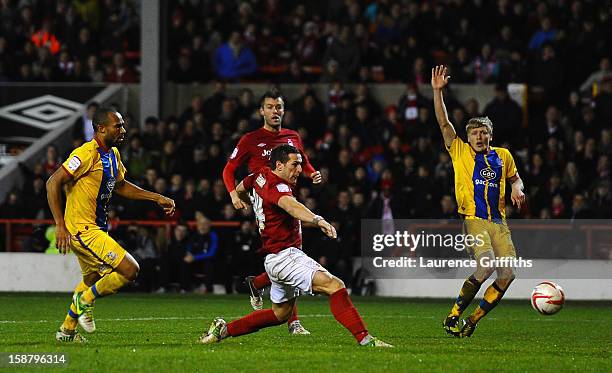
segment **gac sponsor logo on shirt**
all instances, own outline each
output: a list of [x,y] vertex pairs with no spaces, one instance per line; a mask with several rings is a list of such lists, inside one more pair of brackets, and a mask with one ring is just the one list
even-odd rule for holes
[[490,168],[485,168],[480,171],[480,176],[486,180],[491,180],[496,178],[496,172]]
[[498,184],[496,183],[491,182],[486,180],[476,179],[474,183],[476,184],[474,185],[488,185],[489,187],[498,188],[499,188]]

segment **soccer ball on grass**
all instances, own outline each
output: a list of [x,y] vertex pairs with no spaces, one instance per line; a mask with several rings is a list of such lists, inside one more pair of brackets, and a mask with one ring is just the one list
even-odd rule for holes
[[536,311],[543,315],[552,315],[560,311],[564,304],[565,298],[563,289],[556,283],[549,281],[544,281],[536,286],[533,290],[531,296],[531,305]]

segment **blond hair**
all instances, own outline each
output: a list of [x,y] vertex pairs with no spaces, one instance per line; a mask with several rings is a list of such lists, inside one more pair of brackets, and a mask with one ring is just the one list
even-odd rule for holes
[[492,135],[493,131],[493,125],[491,121],[488,117],[474,117],[469,120],[466,126],[466,133],[468,133],[469,135],[470,130],[477,128],[484,127],[486,127],[490,135]]

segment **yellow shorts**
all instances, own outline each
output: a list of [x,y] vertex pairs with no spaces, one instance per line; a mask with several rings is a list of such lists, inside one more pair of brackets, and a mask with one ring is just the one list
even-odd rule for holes
[[84,276],[96,272],[101,276],[112,272],[121,262],[126,254],[126,250],[121,247],[116,241],[105,232],[101,230],[91,230],[84,233],[80,232],[75,235],[72,241],[72,250],[78,259]]
[[476,258],[487,251],[492,250],[496,258],[503,257],[512,257],[516,258],[516,253],[514,245],[512,241],[510,231],[506,223],[496,223],[481,219],[475,219],[465,218],[463,228],[465,234],[469,234],[476,238],[476,244],[468,248],[470,254]]

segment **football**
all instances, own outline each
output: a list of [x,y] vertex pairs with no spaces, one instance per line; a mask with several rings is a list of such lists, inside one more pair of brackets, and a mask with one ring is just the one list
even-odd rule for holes
[[533,308],[542,315],[552,315],[560,311],[564,304],[565,298],[564,292],[561,286],[553,282],[545,281],[536,286],[533,290],[531,296],[531,303]]

